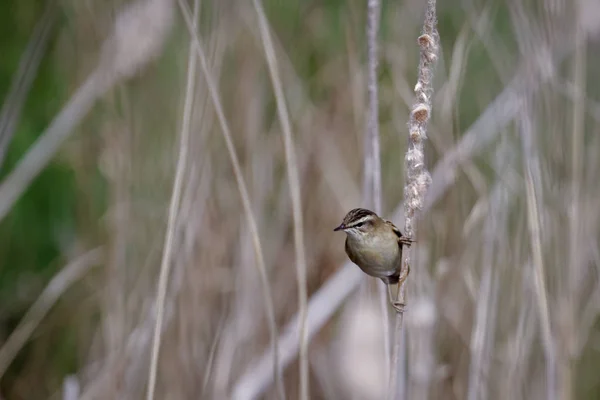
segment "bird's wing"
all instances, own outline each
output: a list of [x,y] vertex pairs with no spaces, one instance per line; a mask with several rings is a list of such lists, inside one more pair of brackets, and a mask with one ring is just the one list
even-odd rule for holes
[[413,240],[405,236],[403,236],[401,232],[392,222],[385,220],[385,223],[389,225],[397,236],[399,245],[402,246],[402,245],[409,246],[414,242]]

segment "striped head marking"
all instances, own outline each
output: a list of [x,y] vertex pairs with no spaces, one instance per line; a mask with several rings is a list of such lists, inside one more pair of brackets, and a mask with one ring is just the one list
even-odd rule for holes
[[360,208],[355,208],[348,212],[339,226],[334,229],[334,231],[344,230],[353,232],[360,231],[362,227],[368,226],[374,222],[378,218],[376,214],[372,211],[366,209]]

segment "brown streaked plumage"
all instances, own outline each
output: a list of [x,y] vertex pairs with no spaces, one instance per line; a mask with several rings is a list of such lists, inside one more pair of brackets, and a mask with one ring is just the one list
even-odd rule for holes
[[396,310],[403,311],[403,306],[392,299],[390,284],[402,284],[408,273],[409,269],[400,282],[402,266],[402,252],[403,246],[410,246],[414,241],[402,235],[401,231],[391,222],[380,218],[375,212],[362,208],[355,208],[347,213],[342,222],[334,231],[343,230],[347,235],[345,246],[345,250],[351,261],[367,274],[380,279],[387,285],[390,301]]

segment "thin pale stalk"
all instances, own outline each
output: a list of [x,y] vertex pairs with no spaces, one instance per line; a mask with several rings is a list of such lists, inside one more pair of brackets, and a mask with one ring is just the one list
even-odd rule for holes
[[[0,221],[5,217],[30,184],[39,174],[56,154],[62,144],[72,133],[75,126],[79,124],[92,107],[97,99],[105,93],[117,82],[131,77],[149,61],[159,53],[171,25],[171,4],[169,0],[155,0],[141,1],[129,5],[117,16],[112,34],[104,43],[98,66],[88,77],[54,119],[0,185]],[[146,35],[144,46],[139,46],[138,41],[130,39],[128,28],[132,28],[138,34]]]
[[[487,387],[487,376],[486,371],[488,366],[487,361],[489,361],[490,338],[493,334],[493,321],[490,321],[494,314],[493,310],[497,299],[493,297],[497,291],[498,283],[493,268],[491,254],[487,255],[480,283],[477,301],[477,307],[475,321],[475,326],[472,333],[470,347],[471,357],[469,369],[468,390],[468,400],[475,400],[488,398]],[[493,284],[496,290],[492,290]]]
[[[497,268],[501,264],[495,254],[510,254],[509,249],[502,249],[498,238],[508,237],[507,225],[508,215],[512,201],[508,195],[504,180],[500,179],[494,186],[488,197],[488,210],[495,210],[486,214],[483,232],[485,245],[482,251],[482,269],[478,293],[475,301],[476,309],[473,328],[471,333],[470,346],[470,360],[468,380],[468,400],[487,399],[490,395],[488,387],[490,363],[496,323],[495,317],[497,310],[497,298],[499,283]],[[507,140],[502,140],[494,155],[493,164],[499,176],[506,176],[511,164],[511,156],[514,151],[509,145]]]
[[188,7],[185,1],[178,0],[178,4],[188,29],[198,57],[199,57],[201,66],[217,116],[233,168],[245,215],[251,235],[256,259],[256,264],[262,284],[267,318],[271,339],[273,356],[273,373],[277,388],[279,398],[285,398],[285,394],[279,361],[278,338],[273,301],[259,235],[258,228],[252,209],[249,195],[227,121],[224,112],[216,85],[212,77],[200,39],[194,31],[192,18]]
[[269,25],[260,1],[254,0],[253,4],[258,16],[260,30],[270,75],[276,99],[278,116],[282,128],[288,177],[294,224],[294,236],[298,290],[299,316],[299,339],[300,389],[299,398],[305,400],[309,398],[308,345],[306,324],[307,306],[307,271],[304,240],[303,235],[303,224],[300,183],[298,174],[298,170],[291,129],[291,124],[283,90],[276,57],[269,29]]
[[[367,0],[367,25],[366,29],[367,41],[367,51],[368,71],[367,75],[368,109],[366,128],[364,139],[364,164],[363,197],[365,204],[370,204],[375,212],[381,215],[382,207],[381,170],[378,101],[378,82],[377,78],[378,60],[378,37],[381,7],[379,0]],[[382,318],[382,326],[384,337],[385,370],[390,371],[390,330],[388,314],[388,298],[386,284],[378,280],[377,288]]]
[[563,291],[563,299],[565,303],[566,333],[561,341],[562,347],[560,357],[560,386],[559,390],[561,399],[567,400],[573,398],[573,357],[578,329],[575,320],[578,289],[578,282],[581,276],[581,268],[583,268],[581,257],[582,250],[581,225],[581,188],[583,176],[583,142],[585,118],[586,68],[587,57],[586,52],[586,35],[582,27],[578,27],[576,31],[575,44],[576,49],[574,59],[574,84],[579,95],[575,96],[573,103],[571,146],[571,191],[569,217],[569,250],[568,265],[563,269],[564,274],[561,280],[564,284]]
[[378,42],[377,38],[379,29],[380,19],[380,4],[379,0],[367,0],[367,26],[366,30],[367,38],[367,51],[368,69],[367,78],[368,100],[368,111],[366,129],[364,139],[364,167],[363,194],[365,202],[371,206],[375,212],[380,214],[382,212],[381,171],[380,152],[378,100],[378,83],[377,79],[378,59]]
[[[158,282],[157,287],[156,314],[148,379],[147,400],[154,400],[156,381],[166,300],[168,283],[175,238],[175,233],[184,180],[185,171],[187,163],[190,131],[190,125],[193,109],[197,59],[194,50],[193,44],[190,42],[188,59],[186,92],[185,96],[177,164],[169,208],[168,218]],[[199,0],[194,0],[193,31],[197,30],[196,23],[199,14],[200,4]]]
[[80,383],[75,375],[70,375],[65,378],[63,382],[62,395],[62,400],[79,400],[80,390]]
[[[309,341],[335,313],[339,305],[343,303],[359,284],[365,275],[351,263],[347,263],[342,269],[335,273],[334,277],[323,284],[311,297],[308,307],[308,313],[307,324]],[[235,400],[250,400],[259,398],[267,389],[272,381],[272,376],[269,372],[272,368],[273,359],[272,348],[249,364],[249,366],[234,385],[231,398]],[[294,360],[298,351],[298,315],[295,315],[286,325],[279,340],[281,353],[281,363],[283,368]]]
[[[532,78],[529,69],[522,68],[517,71],[508,87],[501,92],[466,131],[453,149],[445,154],[442,160],[436,164],[430,189],[427,193],[426,201],[421,212],[426,212],[443,196],[454,180],[456,174],[462,163],[480,154],[506,127],[517,116],[524,92],[535,93],[551,76],[537,74]],[[356,267],[351,264],[345,264],[308,300],[308,320],[309,340],[322,325],[313,325],[315,312],[320,316],[323,312],[330,317],[343,305],[346,297],[358,287],[361,281],[361,275],[356,274]],[[271,383],[271,376],[265,375],[262,369],[271,367],[272,353],[270,349],[249,364],[250,366],[235,385],[234,393],[239,393],[241,399],[255,398],[264,392]],[[563,36],[551,47],[552,60],[555,64],[561,61],[572,53],[573,48],[568,45],[569,35],[563,32]],[[282,345],[282,366],[286,366],[294,357],[294,345],[287,348],[282,343],[289,343],[289,328],[296,325],[298,316],[294,315],[291,319],[279,340]],[[404,203],[399,203],[388,218],[390,219],[401,218]],[[347,294],[339,297],[336,292],[341,285],[346,285]],[[404,347],[400,344],[392,350],[392,354],[397,354],[396,349],[403,351]],[[399,384],[404,387],[405,374],[398,378]],[[245,396],[244,388],[250,388],[251,395]],[[405,364],[401,362],[397,367],[401,370]],[[398,322],[402,323],[396,319],[396,330],[398,330]],[[400,361],[406,358],[400,355]]]
[[14,205],[30,184],[52,159],[62,144],[71,134],[74,128],[90,110],[96,100],[106,89],[100,74],[96,72],[90,75],[84,83],[80,86],[67,104],[56,117],[51,124],[40,136],[0,185],[0,222],[8,214]]
[[[473,124],[462,135],[460,140],[451,150],[446,152],[443,157],[436,165],[432,173],[432,180],[433,184],[427,194],[425,207],[429,208],[442,197],[448,188],[453,184],[460,165],[482,151],[518,116],[526,95],[534,95],[544,83],[552,79],[555,75],[544,73],[538,69],[540,54],[534,53],[524,61],[510,83],[489,105]],[[543,64],[545,68],[550,69],[556,66],[573,52],[572,37],[568,32],[563,32],[551,46],[543,42],[537,44],[536,48],[546,50],[548,55],[548,63]]]
[[217,351],[218,344],[221,337],[226,324],[225,323],[225,319],[226,313],[222,312],[216,333],[210,349],[208,358],[206,362],[206,368],[204,373],[204,377],[202,381],[201,398],[206,398],[206,390],[209,384],[213,367],[214,358]]
[[512,340],[511,351],[509,354],[509,362],[507,368],[507,377],[505,387],[510,388],[507,392],[507,397],[513,399],[522,398],[522,385],[528,365],[527,360],[529,360],[535,333],[535,319],[531,315],[533,310],[532,297],[529,289],[530,283],[529,283],[532,269],[529,264],[525,264],[522,269],[522,284],[523,288],[522,297],[523,300],[519,308],[519,314],[517,326]]
[[103,257],[103,252],[101,248],[97,248],[82,255],[64,267],[48,284],[38,298],[30,308],[13,332],[9,336],[0,349],[0,376],[1,378],[9,366],[31,336],[35,329],[64,292],[76,282],[85,276],[91,269],[102,261]]
[[0,167],[2,166],[6,152],[13,136],[24,104],[38,71],[39,65],[46,51],[52,29],[56,20],[56,6],[53,1],[48,1],[45,12],[37,23],[31,38],[21,58],[9,91],[6,97],[0,113]]
[[552,400],[556,398],[556,374],[557,370],[555,348],[551,330],[547,291],[546,287],[541,237],[541,229],[538,204],[540,204],[539,195],[539,189],[536,184],[540,182],[539,177],[533,173],[539,173],[539,167],[534,147],[533,130],[528,109],[523,109],[521,123],[521,137],[523,150],[527,204],[527,212],[533,264],[534,288],[536,298],[546,365],[546,398]]

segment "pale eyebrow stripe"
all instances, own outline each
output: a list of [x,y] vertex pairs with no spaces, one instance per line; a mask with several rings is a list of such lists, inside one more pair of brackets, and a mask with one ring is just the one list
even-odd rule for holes
[[366,216],[354,221],[352,221],[346,226],[349,227],[353,227],[361,223],[363,223],[374,218],[373,217],[372,215],[368,215]]

